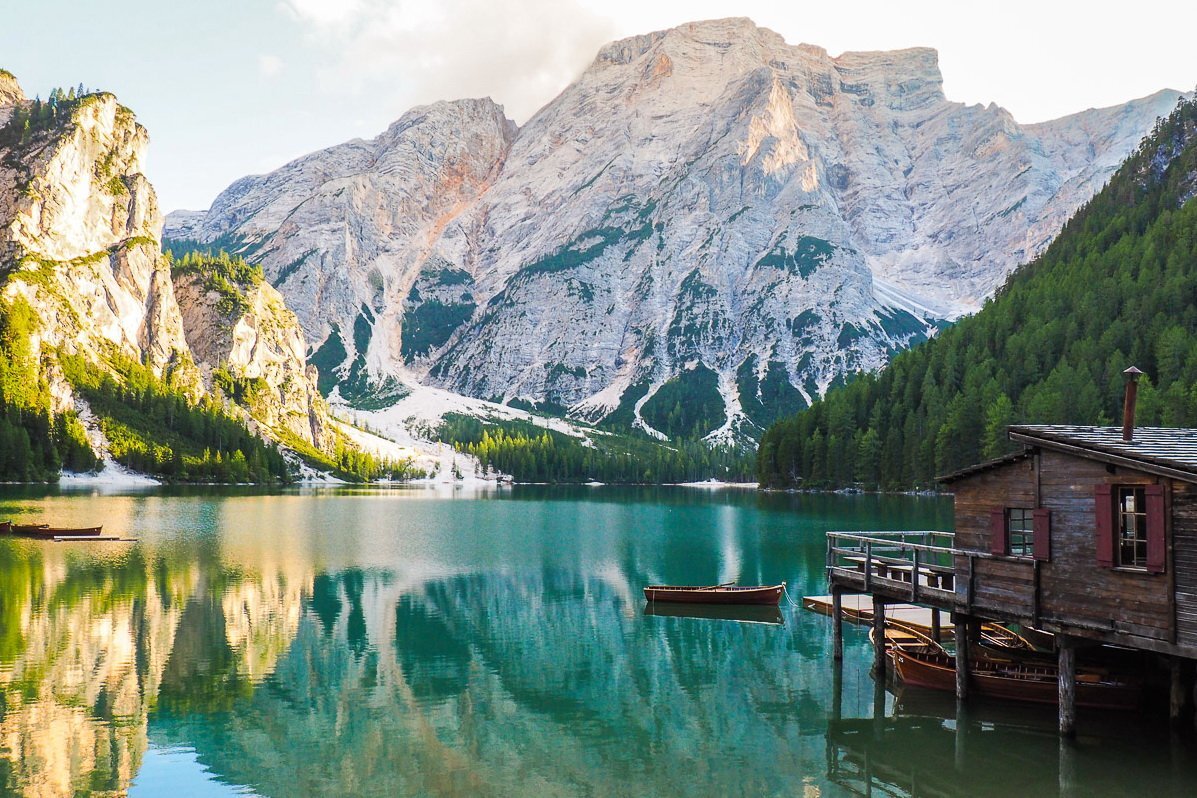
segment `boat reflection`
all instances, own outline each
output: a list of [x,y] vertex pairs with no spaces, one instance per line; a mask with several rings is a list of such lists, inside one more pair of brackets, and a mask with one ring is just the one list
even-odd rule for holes
[[966,705],[958,703],[952,694],[899,686],[893,692],[892,716],[875,710],[872,718],[834,718],[827,724],[827,779],[853,795],[909,797],[920,796],[962,796],[1054,795],[1069,796],[1112,795],[1191,795],[1197,764],[1187,757],[1178,757],[1162,769],[1157,753],[1177,744],[1159,721],[1128,722],[1126,713],[1084,709],[1084,734],[1075,741],[1061,740],[1056,733],[1056,708],[996,701],[972,700]]
[[703,619],[774,625],[785,625],[784,617],[778,607],[764,606],[698,604],[663,602],[645,602],[643,613],[647,616]]

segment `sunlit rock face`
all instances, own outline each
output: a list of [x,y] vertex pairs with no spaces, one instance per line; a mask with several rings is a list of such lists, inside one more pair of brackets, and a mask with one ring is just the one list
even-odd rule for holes
[[[0,147],[0,272],[5,272],[3,297],[23,296],[34,308],[41,323],[35,346],[83,354],[97,361],[115,351],[148,364],[159,373],[188,360],[179,311],[171,286],[169,266],[159,251],[162,218],[153,189],[143,174],[148,135],[129,110],[107,93],[86,96],[57,124],[21,137],[10,125]],[[9,116],[18,108],[31,109],[10,83],[9,91],[0,86],[0,107],[7,103]]]
[[306,343],[295,316],[275,289],[263,282],[234,288],[240,301],[232,306],[222,294],[207,288],[200,274],[177,274],[174,279],[174,289],[180,305],[187,343],[201,368],[206,387],[219,388],[218,380],[214,380],[214,369],[222,369],[230,376],[252,386],[251,395],[243,400],[252,416],[268,436],[277,437],[280,429],[320,449],[329,449],[333,446],[327,405],[318,390],[316,369],[306,364]]
[[948,102],[933,49],[830,55],[819,47],[791,44],[746,19],[691,24],[608,44],[583,74],[518,131],[490,101],[468,100],[414,109],[373,142],[354,141],[307,156],[269,175],[243,178],[220,195],[206,215],[182,214],[169,235],[236,246],[261,261],[316,346],[312,361],[359,396],[364,373],[376,384],[394,376],[414,377],[478,397],[549,402],[594,421],[618,409],[637,426],[651,426],[640,411],[669,379],[688,393],[709,393],[723,410],[706,420],[719,439],[754,433],[779,413],[803,407],[846,373],[880,367],[894,352],[926,338],[946,321],[979,307],[1014,267],[1040,253],[1074,209],[1087,200],[1178,95],[1174,91],[1037,125],[1020,125],[1004,109]]
[[149,134],[112,94],[98,93],[64,103],[57,121],[30,125],[8,124],[18,112],[27,118],[39,113],[10,74],[0,71],[0,301],[25,300],[34,310],[37,322],[30,344],[45,367],[57,411],[72,409],[76,399],[57,365],[58,352],[80,356],[103,369],[122,357],[141,363],[194,397],[213,389],[212,372],[222,368],[239,379],[263,381],[250,414],[264,436],[278,438],[281,431],[322,449],[332,449],[327,407],[317,388],[315,371],[306,364],[306,345],[297,321],[276,291],[266,284],[242,288],[243,302],[231,311],[203,289],[201,275],[172,280],[171,260],[161,253],[162,218],[153,188],[143,174]]

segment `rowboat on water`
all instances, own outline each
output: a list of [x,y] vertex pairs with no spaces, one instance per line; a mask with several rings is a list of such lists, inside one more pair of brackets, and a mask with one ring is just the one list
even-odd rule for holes
[[785,588],[785,583],[769,586],[735,586],[733,582],[719,585],[703,586],[686,586],[654,585],[643,588],[647,602],[668,602],[710,604],[732,604],[777,606]]
[[50,529],[50,524],[14,524],[10,520],[6,520],[5,525],[7,526],[6,533],[12,535],[31,535],[46,529]]
[[100,536],[103,526],[75,528],[53,527],[47,524],[14,524],[5,521],[0,527],[0,533],[29,537],[44,538],[67,537],[87,537]]
[[[978,694],[1003,699],[1055,705],[1058,701],[1058,669],[1052,664],[1027,660],[994,658],[981,656],[969,659],[970,682]],[[905,685],[943,691],[954,691],[956,686],[955,657],[932,640],[909,629],[886,628],[887,652],[897,678]],[[1140,706],[1141,686],[1137,681],[1100,669],[1091,670],[1079,668],[1076,675],[1076,701],[1079,706],[1105,709],[1136,710]]]

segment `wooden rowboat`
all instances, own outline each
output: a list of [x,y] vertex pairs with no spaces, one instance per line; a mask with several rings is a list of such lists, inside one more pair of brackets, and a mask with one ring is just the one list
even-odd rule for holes
[[732,604],[778,606],[786,585],[782,583],[777,585],[767,586],[744,586],[740,587],[730,584],[707,586],[684,586],[654,585],[643,588],[646,601],[708,604]]
[[[1055,666],[1027,661],[969,658],[970,683],[978,694],[1002,699],[1055,705],[1058,701],[1058,670]],[[955,658],[932,641],[905,629],[886,632],[887,649],[895,674],[905,685],[944,691],[954,691],[956,684]],[[1105,709],[1136,710],[1140,706],[1141,691],[1139,683],[1106,672],[1078,670],[1076,678],[1076,701],[1079,706]]]
[[68,528],[52,527],[46,524],[30,525],[22,525],[10,524],[10,531],[11,535],[51,539],[57,537],[91,537],[101,535],[103,526],[76,528]]
[[8,533],[15,535],[26,535],[38,533],[48,528],[48,524],[15,524],[8,521]]

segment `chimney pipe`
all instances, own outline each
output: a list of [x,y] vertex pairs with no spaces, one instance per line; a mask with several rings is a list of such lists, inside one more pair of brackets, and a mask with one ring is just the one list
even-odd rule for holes
[[1123,372],[1126,378],[1124,398],[1123,430],[1122,435],[1123,442],[1132,443],[1135,423],[1135,409],[1137,394],[1137,385],[1138,379],[1142,372],[1132,365]]

